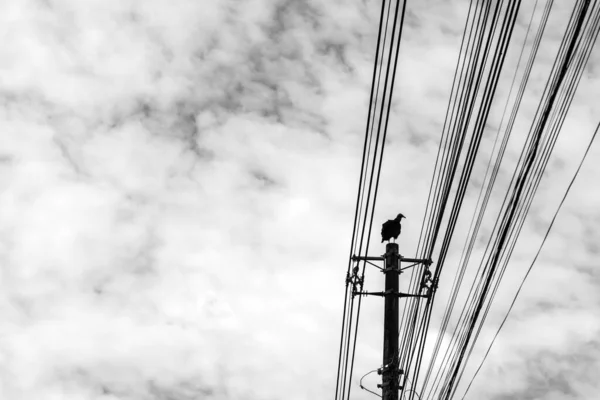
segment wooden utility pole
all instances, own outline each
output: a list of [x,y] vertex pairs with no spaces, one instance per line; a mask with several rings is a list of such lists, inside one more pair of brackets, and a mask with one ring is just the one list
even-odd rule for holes
[[399,298],[399,249],[397,243],[390,243],[386,244],[385,265],[384,271],[385,275],[385,289],[384,322],[383,357],[382,380],[382,400],[398,400],[398,381],[399,377],[398,370],[398,354],[399,312],[398,308]]

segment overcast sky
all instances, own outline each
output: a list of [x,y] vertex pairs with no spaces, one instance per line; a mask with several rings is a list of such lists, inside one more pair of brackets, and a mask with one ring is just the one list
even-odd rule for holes
[[[275,399],[320,399],[334,396],[345,273],[357,188],[380,6],[378,1],[257,0],[239,1],[159,0],[0,0],[0,398],[8,400]],[[595,144],[513,312],[467,399],[598,399],[600,368],[600,206],[600,147]],[[377,225],[401,211],[407,216],[399,246],[404,255],[414,255],[467,12],[466,1],[411,1],[408,6],[393,108],[375,220]],[[600,117],[600,50],[595,47],[509,269],[465,377],[470,379],[533,256]],[[574,2],[556,1],[500,181],[509,179]],[[524,0],[477,166],[481,180],[534,4]],[[365,299],[355,369],[357,378],[381,364],[381,298]],[[469,191],[462,224],[468,224],[478,188]],[[451,255],[440,288],[442,295],[452,284]],[[379,290],[381,276],[367,275],[367,289]],[[381,254],[375,229],[371,253]],[[372,396],[354,386],[356,399]],[[366,383],[374,389],[378,378],[371,376]],[[457,233],[455,252],[465,239]],[[540,0],[536,14],[538,20],[545,1]]]

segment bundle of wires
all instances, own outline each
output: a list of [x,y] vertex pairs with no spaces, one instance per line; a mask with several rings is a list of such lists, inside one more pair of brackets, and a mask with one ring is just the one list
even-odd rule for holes
[[366,256],[369,247],[382,163],[397,67],[405,12],[405,1],[389,1],[383,0],[381,10],[366,128],[353,229],[347,272],[337,374],[335,400],[350,399],[351,388],[362,297],[356,295],[362,291],[365,277],[365,262],[360,270],[359,264],[352,261],[353,256]]
[[[457,224],[471,179],[521,5],[521,0],[471,0],[442,133],[417,250],[418,258],[435,260],[431,294],[425,298],[413,297],[406,301],[402,311],[397,360],[401,374],[399,387],[404,398],[428,398],[449,399],[454,397],[497,292],[555,145],[600,28],[600,5],[598,1],[577,0],[530,128],[481,260],[472,263],[474,249],[496,182],[554,2],[547,0],[510,112],[508,107],[537,7],[536,1],[496,138],[462,251],[448,301],[444,308],[439,329],[428,362],[423,366],[425,351],[436,295]],[[382,3],[360,177],[347,272],[336,386],[336,400],[349,399],[350,395],[361,305],[366,263],[353,262],[353,256],[366,256],[369,247],[401,38],[405,9],[405,2],[384,0]],[[419,293],[426,266],[414,266],[407,287],[410,293]],[[473,271],[477,267],[472,282],[466,282],[467,270]],[[460,305],[458,300],[467,290],[464,302]],[[452,333],[448,332],[452,321],[456,321]],[[508,121],[503,131],[501,129],[508,114]]]
[[[433,278],[434,286],[439,280],[476,158],[498,83],[520,6],[520,1],[498,2],[473,2],[470,6],[450,101],[444,126],[428,200],[426,215],[418,247],[420,258],[431,258],[444,221],[446,226],[441,247],[436,260],[437,265]],[[400,366],[407,379],[410,374],[410,381],[417,383],[435,296],[435,292],[425,300],[415,298],[406,303],[401,319]],[[411,292],[417,290],[422,271],[416,267],[412,272],[410,282]],[[454,199],[451,208],[449,205],[453,183],[455,183]],[[444,220],[444,214],[450,207],[450,217]],[[460,171],[458,183],[453,182]],[[414,396],[416,392],[412,390],[410,397]]]
[[[576,3],[552,69],[515,169],[500,211],[463,306],[456,311],[456,301],[459,291],[465,287],[463,280],[488,203],[515,119],[539,46],[553,2],[549,0],[546,5],[509,121],[490,174],[490,167],[483,184],[451,291],[451,296],[442,317],[442,323],[433,348],[433,352],[419,391],[423,398],[450,399],[455,394],[498,289],[560,132],[599,30],[600,8],[596,2],[580,1]],[[442,272],[472,167],[480,135],[475,123],[472,128],[459,133],[459,138],[453,139],[459,143],[467,136],[470,143],[456,188],[449,217],[443,220],[455,174],[455,165],[445,160],[459,159],[460,147],[440,146],[441,165],[449,164],[448,172],[437,166],[430,195],[433,199],[424,222],[423,237],[420,250],[425,257],[432,256],[441,226],[445,223],[434,279],[439,279]],[[434,299],[434,295],[423,305],[414,299],[408,306],[406,322],[403,334],[404,370],[412,373],[411,382],[417,382]],[[443,358],[439,358],[450,318],[455,311],[460,313],[456,327],[446,342]],[[450,127],[457,117],[450,114]],[[442,139],[451,141],[445,131]],[[459,116],[467,121],[471,114]],[[450,103],[459,95],[454,93]],[[488,12],[482,4],[483,12]]]

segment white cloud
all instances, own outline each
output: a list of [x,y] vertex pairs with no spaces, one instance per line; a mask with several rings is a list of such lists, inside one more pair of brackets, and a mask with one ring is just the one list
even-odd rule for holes
[[[376,2],[298,2],[96,1],[61,1],[7,1],[0,4],[0,125],[3,139],[0,154],[0,311],[0,397],[7,399],[82,399],[205,398],[224,399],[319,398],[333,395],[343,286],[358,175],[379,10]],[[591,154],[518,305],[474,387],[492,398],[533,391],[545,374],[555,377],[570,370],[572,398],[590,399],[598,388],[591,372],[598,369],[597,334],[597,233],[599,191],[594,184],[599,168],[596,149]],[[400,243],[406,255],[414,253],[467,7],[435,2],[411,4],[402,48],[394,106],[375,222],[401,211],[408,216]],[[592,67],[580,87],[550,168],[552,180],[543,182],[532,219],[491,314],[489,329],[482,334],[482,349],[503,314],[546,225],[597,121],[599,80]],[[355,377],[379,365],[381,335],[381,300],[364,300]],[[550,380],[537,395],[548,400],[561,384]],[[528,125],[524,118],[508,158],[513,157]],[[375,291],[382,279],[372,271],[366,286]],[[551,28],[549,43],[559,41],[562,27]],[[544,83],[545,73],[535,71],[535,88]],[[515,44],[524,37],[525,25],[520,25]],[[356,386],[352,390],[358,399],[367,395]],[[529,98],[526,115],[532,115],[534,101]],[[596,66],[600,60],[596,51],[589,62]],[[498,97],[506,96],[509,88],[502,86]],[[563,19],[568,6],[555,16]]]

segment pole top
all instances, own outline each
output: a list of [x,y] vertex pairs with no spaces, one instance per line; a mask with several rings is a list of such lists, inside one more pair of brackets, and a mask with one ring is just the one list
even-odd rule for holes
[[387,243],[386,246],[386,253],[397,253],[399,252],[399,248],[397,243]]

